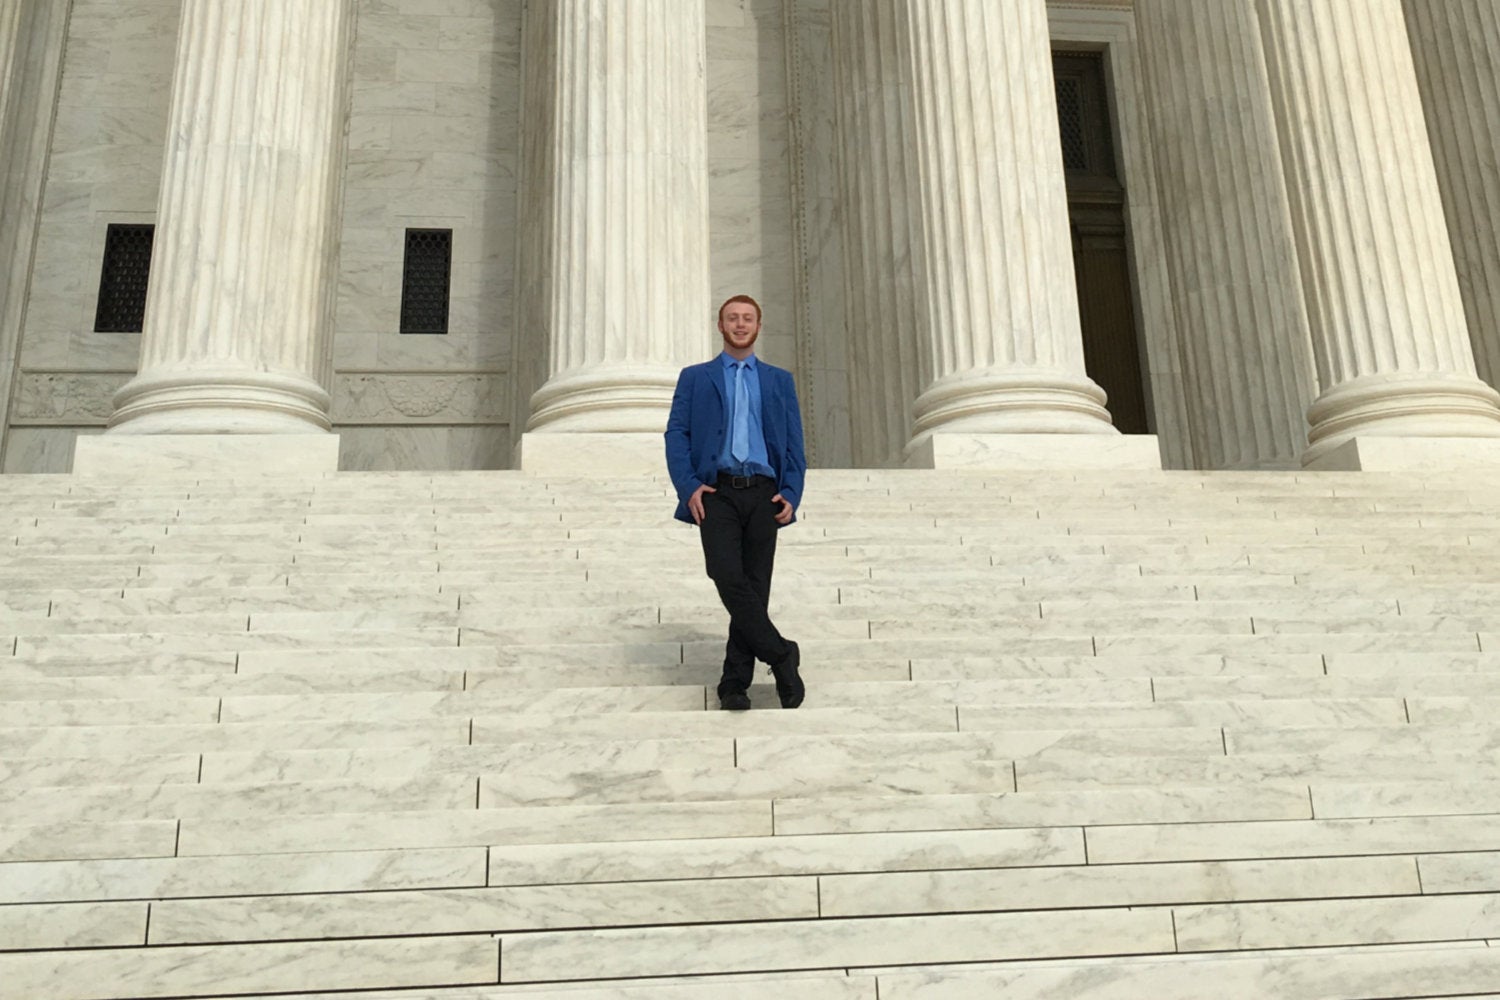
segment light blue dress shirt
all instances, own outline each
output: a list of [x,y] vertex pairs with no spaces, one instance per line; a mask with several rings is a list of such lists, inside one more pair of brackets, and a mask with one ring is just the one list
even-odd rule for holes
[[[735,366],[738,362],[725,351],[720,356],[726,404],[729,410],[729,422],[719,456],[719,468],[733,475],[756,475],[775,476],[770,466],[763,432],[761,391],[756,357],[752,353],[746,360],[746,367],[742,376],[747,382],[749,401],[747,414],[734,413],[735,390]],[[749,420],[749,456],[742,466],[731,454],[735,423],[741,420]]]

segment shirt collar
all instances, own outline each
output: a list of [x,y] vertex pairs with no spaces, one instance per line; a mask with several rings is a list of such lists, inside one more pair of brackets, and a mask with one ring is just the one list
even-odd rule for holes
[[[736,359],[729,355],[727,351],[722,351],[720,357],[721,363],[726,370],[738,363]],[[751,353],[745,360],[748,369],[752,371],[757,371],[757,361],[755,353]]]

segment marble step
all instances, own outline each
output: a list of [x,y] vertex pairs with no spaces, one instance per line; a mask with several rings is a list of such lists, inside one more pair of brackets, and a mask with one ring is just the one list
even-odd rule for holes
[[[1080,865],[1085,861],[1082,830],[1041,828],[1015,830],[776,837],[387,851],[328,851],[317,853],[82,861],[14,862],[0,865],[0,899],[7,903],[31,903],[267,895],[616,882],[662,881],[683,878],[806,876],[840,873],[1013,868],[1041,865]],[[1454,855],[1455,863],[1483,856]]]
[[285,993],[300,990],[354,990],[498,983],[499,979],[499,945],[491,935],[476,935],[380,940],[213,946],[42,951],[0,954],[0,997],[4,1000],[145,1000],[149,998],[199,997],[222,993],[239,994]]
[[1163,1000],[1196,1000],[1204,995],[1204,983],[1213,983],[1213,994],[1224,997],[1274,997],[1278,1000],[1386,1000],[1390,998],[1449,996],[1485,997],[1500,989],[1500,952],[1477,941],[1459,945],[1387,946],[1344,950],[1308,949],[1264,955],[1198,955],[1091,962],[1014,963],[1004,967],[976,969],[959,967],[879,972],[878,980],[880,1000],[1074,1000],[1136,1000],[1151,996]]

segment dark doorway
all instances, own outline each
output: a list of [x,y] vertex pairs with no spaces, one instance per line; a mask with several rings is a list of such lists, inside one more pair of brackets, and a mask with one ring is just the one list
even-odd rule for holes
[[1055,51],[1053,57],[1074,256],[1087,373],[1108,395],[1108,407],[1116,427],[1126,434],[1150,434],[1127,240],[1126,193],[1117,169],[1103,53]]

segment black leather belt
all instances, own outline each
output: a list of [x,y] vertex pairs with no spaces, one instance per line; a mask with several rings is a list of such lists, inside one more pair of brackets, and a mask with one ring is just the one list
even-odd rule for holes
[[763,475],[739,476],[733,475],[727,472],[720,472],[716,484],[738,490],[748,489],[757,486],[775,483],[771,477]]

